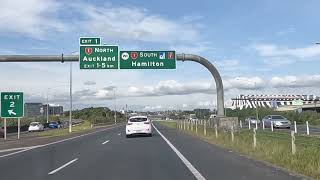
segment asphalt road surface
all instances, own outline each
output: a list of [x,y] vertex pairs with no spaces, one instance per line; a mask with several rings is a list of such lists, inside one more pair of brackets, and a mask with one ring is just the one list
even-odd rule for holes
[[159,134],[154,128],[153,137],[137,137],[126,139],[124,132],[124,126],[115,127],[63,141],[42,146],[21,152],[17,151],[8,156],[0,154],[0,179],[7,180],[33,180],[37,179],[41,180],[45,179],[74,180],[103,180],[107,179],[114,180],[122,180],[126,179],[135,180],[178,180],[213,179],[239,180],[243,179],[250,180],[267,180],[272,179],[276,180],[297,179],[301,179],[291,175],[287,172],[271,167],[209,144],[194,137],[189,136],[155,123],[155,125],[161,134]]

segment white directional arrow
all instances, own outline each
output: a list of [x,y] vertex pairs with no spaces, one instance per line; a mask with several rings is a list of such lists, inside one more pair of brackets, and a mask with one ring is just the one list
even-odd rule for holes
[[9,115],[16,115],[15,111],[14,113],[13,111],[14,110],[8,110]]

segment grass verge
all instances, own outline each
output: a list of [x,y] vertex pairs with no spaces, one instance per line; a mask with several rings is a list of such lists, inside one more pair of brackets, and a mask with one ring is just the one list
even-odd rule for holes
[[[224,148],[231,149],[236,152],[247,155],[256,159],[265,161],[287,169],[316,179],[320,179],[320,138],[316,137],[308,137],[300,135],[296,135],[296,154],[292,156],[291,149],[291,135],[287,132],[272,132],[269,130],[257,130],[256,138],[257,140],[257,145],[255,149],[253,147],[253,131],[248,130],[234,131],[234,142],[231,141],[231,132],[220,130],[218,130],[218,138],[215,137],[215,131],[211,128],[207,128],[206,135],[204,135],[204,127],[198,124],[198,133],[195,132],[195,125],[192,129],[187,127],[186,130],[180,130],[186,133],[200,138],[208,142]],[[177,129],[177,123],[174,121],[169,122],[163,121],[158,123],[160,123],[168,127]]]
[[[38,132],[35,134],[41,137],[50,137],[63,136],[70,135],[69,130],[69,128],[64,128],[62,129],[54,129],[46,131],[40,132]],[[91,125],[90,122],[86,121],[76,126],[73,126],[72,129],[72,133],[84,132],[89,130],[91,129]]]

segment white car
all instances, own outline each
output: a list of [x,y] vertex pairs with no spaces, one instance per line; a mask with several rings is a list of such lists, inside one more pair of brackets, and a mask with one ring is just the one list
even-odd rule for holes
[[33,122],[31,123],[30,124],[30,125],[28,129],[29,132],[38,131],[44,131],[44,126],[39,122]]
[[132,135],[145,135],[152,136],[152,128],[151,121],[146,117],[148,116],[132,116],[134,117],[130,117],[126,125],[126,137],[130,137]]

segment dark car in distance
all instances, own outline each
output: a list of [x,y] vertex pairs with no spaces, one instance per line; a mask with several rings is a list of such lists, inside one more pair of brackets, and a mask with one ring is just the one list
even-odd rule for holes
[[56,128],[60,128],[60,124],[56,121],[51,121],[53,122],[50,122],[48,126],[50,126],[48,127],[52,129]]

